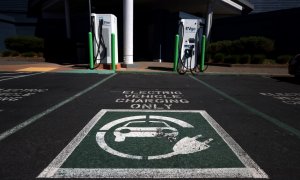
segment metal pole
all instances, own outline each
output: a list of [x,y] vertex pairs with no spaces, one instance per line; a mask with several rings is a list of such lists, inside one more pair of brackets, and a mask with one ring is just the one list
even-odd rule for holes
[[92,33],[90,32],[88,33],[89,39],[89,53],[90,65],[90,69],[94,69],[94,57],[93,50],[94,52],[93,47],[93,42]]
[[179,46],[178,48],[179,44],[179,37],[178,33],[175,37],[175,41],[174,54],[174,60],[173,67],[173,71],[177,71],[178,61],[178,54]]
[[92,31],[91,22],[91,0],[87,1],[89,2],[89,21],[90,31]]
[[205,58],[206,44],[206,37],[204,34],[202,37],[202,42],[201,57],[201,66],[200,67],[202,73],[204,70],[204,64]]
[[123,59],[125,64],[133,64],[133,35],[134,11],[134,0],[123,0],[123,31],[124,53],[124,57]]
[[66,31],[66,36],[69,40],[71,37],[71,28],[70,13],[69,0],[65,0],[64,2],[65,8],[65,15]]
[[206,33],[206,38],[209,39],[210,37],[211,30],[213,21],[213,12],[214,0],[209,0],[208,3],[207,11],[206,26],[205,35]]
[[112,64],[112,69],[115,73],[116,69],[115,60],[115,35],[113,32],[111,35],[111,59],[112,57],[111,61],[112,59],[112,63],[111,66]]
[[162,61],[161,54],[161,45],[160,43],[159,50],[159,63],[163,62]]

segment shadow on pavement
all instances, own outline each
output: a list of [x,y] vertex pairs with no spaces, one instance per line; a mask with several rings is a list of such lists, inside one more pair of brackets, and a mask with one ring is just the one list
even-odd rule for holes
[[285,82],[289,83],[296,84],[300,85],[300,81],[299,77],[298,79],[294,77],[290,76],[273,76],[275,77],[271,77],[271,78],[276,80],[280,82]]
[[154,70],[165,71],[173,71],[173,68],[163,67],[156,67],[150,66],[146,69]]
[[71,67],[71,68],[76,69],[89,69],[89,65],[85,64],[76,64],[72,66]]

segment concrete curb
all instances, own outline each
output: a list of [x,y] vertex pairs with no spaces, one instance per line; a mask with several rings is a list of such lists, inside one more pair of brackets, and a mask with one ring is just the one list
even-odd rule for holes
[[213,66],[230,67],[245,67],[250,68],[248,67],[257,68],[287,68],[288,66],[288,64],[234,64],[218,63],[208,63],[209,66]]

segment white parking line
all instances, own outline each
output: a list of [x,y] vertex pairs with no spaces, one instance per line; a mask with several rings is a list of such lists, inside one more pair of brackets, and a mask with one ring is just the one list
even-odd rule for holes
[[46,115],[61,107],[66,104],[78,97],[84,94],[98,86],[111,78],[117,74],[113,74],[109,76],[94,84],[78,93],[55,105],[36,115],[19,124],[12,128],[0,134],[0,141],[1,141],[6,138],[24,128],[31,124],[40,119]]
[[[250,178],[257,178],[266,179],[269,177],[253,177],[252,171],[257,171],[253,168],[219,168],[197,169],[171,168],[160,168],[162,169],[154,168],[146,168],[134,169],[130,168],[118,169],[105,168],[101,169],[97,169],[87,168],[89,169],[81,168],[76,168],[72,169],[68,168],[58,168],[56,176],[49,178],[184,178],[188,179],[195,178]],[[37,178],[46,178],[42,176]]]
[[[9,73],[0,73],[0,75],[4,74],[4,75],[8,74],[6,75],[10,75],[13,74],[11,75],[18,74],[26,74],[23,72],[11,72]],[[27,74],[28,74],[28,73],[27,72]]]
[[39,73],[35,73],[23,75],[16,76],[5,78],[7,79],[1,79],[0,82],[3,81],[15,79],[25,77],[32,76],[44,73],[46,72],[41,72]]
[[1,79],[6,78],[14,77],[16,76],[0,76]]
[[229,95],[213,86],[193,76],[189,76],[196,81],[197,81],[208,88],[220,95],[234,103],[247,110],[271,123],[284,130],[296,136],[300,139],[300,130],[283,122],[280,120],[262,112],[255,108],[244,103],[238,99]]

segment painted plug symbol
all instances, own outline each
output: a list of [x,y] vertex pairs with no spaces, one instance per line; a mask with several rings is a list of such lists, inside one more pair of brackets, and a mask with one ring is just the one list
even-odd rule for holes
[[212,138],[206,140],[202,142],[196,139],[203,136],[201,134],[193,137],[185,137],[178,141],[173,147],[173,152],[164,155],[154,156],[149,156],[148,159],[150,160],[166,158],[169,158],[176,155],[185,154],[189,154],[199,152],[208,149],[210,146],[207,144],[213,140]]
[[210,146],[207,144],[213,140],[212,138],[211,138],[202,142],[197,140],[197,138],[202,137],[201,133],[200,135],[199,135],[192,137],[185,137],[180,140],[174,145],[173,150],[175,154],[189,154],[202,151],[208,149]]

